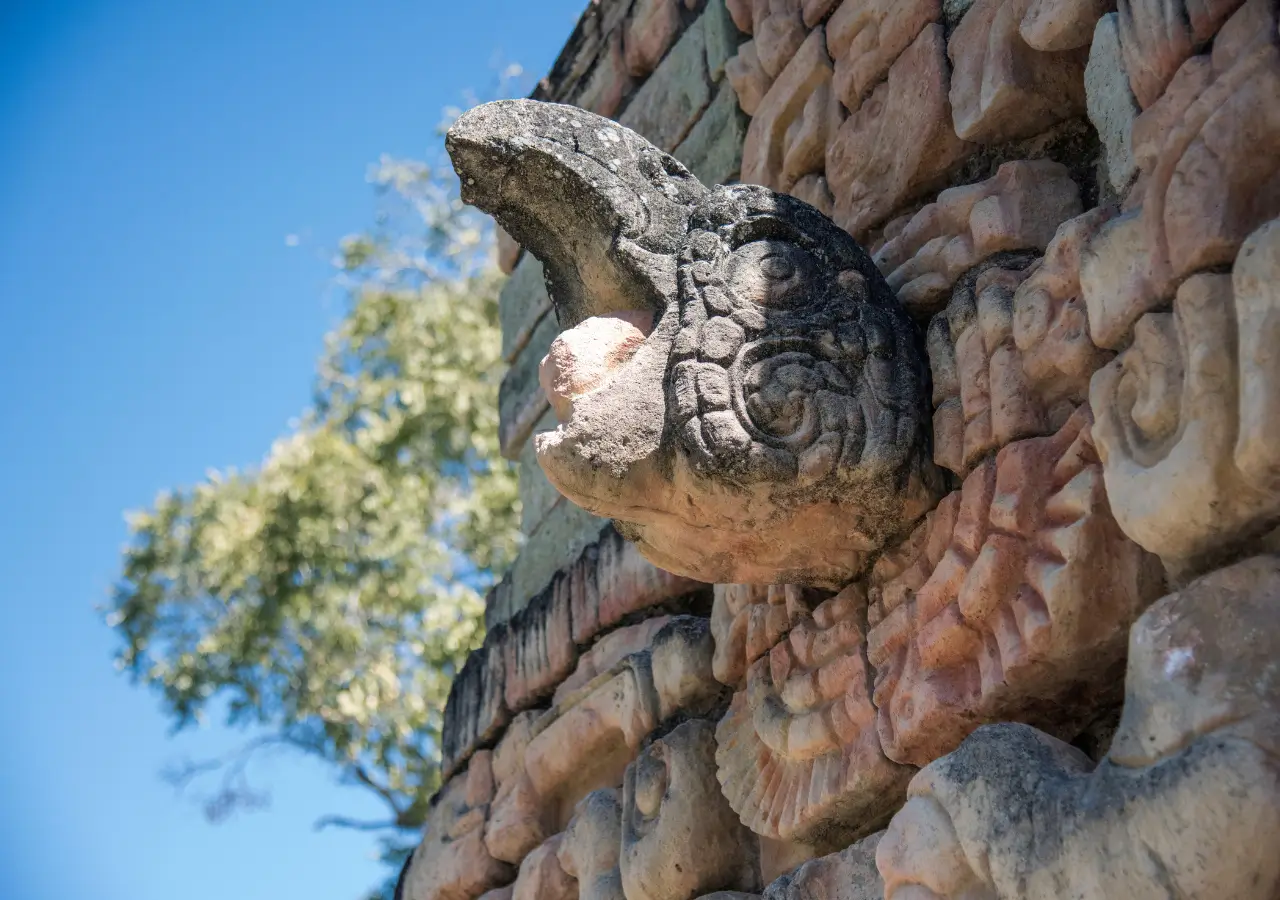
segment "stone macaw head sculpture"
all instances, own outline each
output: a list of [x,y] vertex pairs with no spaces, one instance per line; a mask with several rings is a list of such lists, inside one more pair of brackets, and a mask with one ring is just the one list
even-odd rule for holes
[[534,439],[538,461],[557,490],[590,512],[613,519],[649,560],[667,570],[712,582],[797,583],[838,588],[865,567],[871,556],[929,509],[940,490],[929,450],[928,371],[919,334],[869,257],[846,233],[808,204],[759,186],[704,186],[673,158],[617,123],[573,107],[520,99],[484,104],[461,117],[447,135],[447,147],[462,183],[462,199],[489,213],[541,262],[562,332],[542,365],[541,380],[561,424]]

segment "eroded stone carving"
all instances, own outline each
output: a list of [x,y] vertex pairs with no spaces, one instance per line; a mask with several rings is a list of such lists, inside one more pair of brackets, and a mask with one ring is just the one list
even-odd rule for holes
[[524,756],[524,766],[533,792],[553,827],[563,827],[571,817],[575,804],[593,789],[618,785],[624,770],[645,738],[662,722],[679,713],[693,715],[706,714],[722,703],[723,689],[712,676],[713,642],[707,620],[688,616],[675,617],[660,630],[646,651],[632,654],[578,690],[562,697],[554,708],[536,719]]
[[957,136],[967,140],[990,144],[1035,135],[1057,122],[1085,112],[1084,69],[1087,59],[1087,47],[1047,53],[1027,44],[1020,29],[1033,0],[976,0],[954,31],[947,48],[953,67],[949,93]]
[[621,851],[621,878],[627,900],[689,900],[713,890],[755,891],[759,886],[754,839],[737,818],[719,791],[715,778],[716,749],[715,726],[705,719],[692,719],[652,743],[628,766],[624,782]]
[[791,627],[805,617],[827,595],[823,592],[804,588],[798,585],[735,585],[715,585],[711,624],[715,645],[713,672],[720,682],[734,688],[744,686],[748,666],[775,646]]
[[841,851],[808,861],[790,873],[773,881],[764,892],[764,900],[883,900],[883,882],[876,867],[876,850],[884,832],[879,832],[858,841]]
[[1240,0],[1118,0],[1120,36],[1127,70],[1134,94],[1144,108],[1155,102],[1181,64],[1208,42],[1227,18],[1242,4]]
[[520,864],[519,872],[513,887],[512,900],[578,900],[578,883],[561,867],[558,854],[563,835],[555,835],[528,854]]
[[414,852],[402,877],[401,896],[406,900],[473,900],[491,889],[510,882],[515,873],[512,867],[491,856],[484,843],[484,825],[494,793],[494,783],[490,751],[479,751],[471,757],[467,770],[454,776],[434,799],[423,841]]
[[1019,32],[1023,40],[1031,47],[1042,51],[1058,51],[1087,47],[1093,38],[1097,21],[1114,6],[1111,0],[1031,0],[1019,26]]
[[843,123],[827,147],[826,175],[835,203],[835,220],[850,233],[860,238],[909,200],[934,186],[947,171],[974,150],[974,146],[957,138],[952,126],[945,36],[940,23],[926,25],[907,49],[890,65],[887,76]]
[[856,582],[807,613],[796,612],[796,622],[782,641],[749,665],[746,689],[738,692],[718,728],[717,776],[730,804],[752,831],[767,838],[832,846],[875,829],[898,803],[911,770],[889,761],[881,750],[870,696],[865,634],[866,594]]
[[875,260],[906,309],[922,322],[943,308],[958,277],[982,261],[1000,251],[1031,249],[1044,250],[1060,224],[1082,212],[1080,193],[1065,167],[1050,160],[1018,160],[1001,165],[994,176],[982,182],[949,188],[908,220],[875,254]]
[[1154,97],[1133,125],[1133,150],[1141,172],[1133,191],[1140,205],[1105,225],[1082,258],[1081,277],[1093,338],[1100,346],[1119,349],[1128,343],[1132,326],[1142,314],[1170,302],[1179,284],[1192,273],[1230,264],[1244,239],[1259,226],[1280,214],[1280,109],[1274,98],[1280,95],[1280,35],[1277,31],[1277,12],[1270,0],[1249,0],[1222,26],[1209,53],[1190,57],[1180,66],[1157,101]]
[[492,767],[496,790],[484,830],[485,846],[494,858],[516,865],[532,850],[548,838],[553,831],[550,812],[538,795],[526,771],[524,758],[533,734],[534,725],[539,713],[529,710],[515,717],[493,752]]
[[619,866],[622,840],[622,806],[620,794],[615,788],[592,791],[578,803],[573,817],[563,835],[558,854],[561,865],[565,872],[578,880],[578,900],[625,900]]
[[921,771],[911,783],[909,802],[894,818],[877,851],[878,867],[886,882],[886,900],[1058,899],[1067,884],[1073,896],[1098,897],[1269,900],[1280,892],[1280,860],[1269,837],[1280,831],[1280,649],[1280,559],[1261,556],[1213,573],[1155,604],[1136,622],[1130,637],[1124,713],[1108,754],[1095,769],[1081,751],[1025,725],[1004,724],[981,727],[954,752]]
[[612,517],[657,566],[716,582],[794,582],[838,587],[865,566],[868,555],[902,532],[933,503],[935,474],[926,457],[923,360],[914,330],[866,254],[832,223],[807,205],[757,186],[704,188],[676,162],[619,125],[575,109],[530,101],[502,101],[469,111],[450,131],[448,143],[467,200],[492,213],[543,262],[561,325],[595,328],[590,316],[648,309],[656,315],[651,333],[606,382],[572,401],[571,419],[535,440],[539,461],[558,490],[593,513]]
[[942,11],[941,0],[844,0],[832,15],[827,25],[827,45],[834,64],[834,88],[837,98],[850,110],[856,110],[878,82],[886,76],[892,64],[916,39],[926,25],[940,20]]
[[1109,498],[1121,527],[1136,541],[1162,557],[1179,574],[1204,570],[1217,555],[1275,525],[1280,518],[1280,358],[1277,354],[1280,322],[1280,221],[1272,221],[1245,240],[1231,275],[1203,274],[1192,276],[1179,287],[1171,313],[1146,313],[1135,326],[1132,346],[1094,377],[1091,394],[1099,418],[1095,431],[1104,463]]
[[968,475],[961,490],[945,498],[903,547],[882,557],[872,574],[869,657],[875,668],[875,700],[880,738],[890,759],[922,765],[953,749],[981,722],[1012,719],[1065,730],[1082,727],[1116,684],[1127,628],[1163,587],[1159,563],[1123,535],[1109,512],[1100,466],[1090,436],[1090,411],[1086,404],[1053,436],[1016,441]]
[[771,86],[754,112],[743,148],[741,175],[745,183],[762,185],[786,192],[803,176],[822,172],[824,163],[827,138],[840,124],[838,104],[833,101],[831,90],[831,63],[827,56],[823,28],[812,32]]

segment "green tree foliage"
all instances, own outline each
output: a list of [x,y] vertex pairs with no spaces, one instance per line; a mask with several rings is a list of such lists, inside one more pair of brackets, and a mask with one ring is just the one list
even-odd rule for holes
[[344,240],[336,263],[349,300],[347,314],[328,338],[317,376],[314,404],[253,470],[214,473],[192,488],[161,493],[151,510],[130,515],[131,537],[107,618],[122,640],[117,662],[137,680],[157,690],[178,729],[215,715],[267,734],[233,757],[189,767],[176,775],[179,781],[217,768],[223,779],[205,809],[214,818],[256,800],[243,777],[249,754],[267,744],[290,745],[336,765],[344,777],[375,792],[388,807],[386,822],[359,823],[335,816],[331,823],[386,830],[390,856],[402,851],[424,820],[427,801],[439,784],[439,738],[447,689],[469,650],[482,641],[482,590],[509,564],[517,548],[519,513],[514,470],[497,452],[497,395],[501,364],[496,298],[501,278],[492,261],[492,228],[459,202],[451,170],[384,158],[370,175],[383,197],[375,231]]

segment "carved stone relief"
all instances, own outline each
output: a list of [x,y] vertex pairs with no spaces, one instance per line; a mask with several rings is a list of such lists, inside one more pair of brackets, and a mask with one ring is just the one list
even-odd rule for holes
[[882,752],[875,724],[876,711],[868,694],[870,675],[865,636],[866,595],[856,583],[807,612],[798,612],[786,637],[749,665],[745,690],[738,691],[717,730],[717,777],[730,804],[751,830],[764,837],[821,846],[858,837],[877,827],[898,803],[911,770],[889,761]]
[[[588,511],[613,518],[651,561],[667,570],[720,583],[803,583],[836,588],[863,569],[869,556],[916,521],[937,496],[937,476],[927,458],[925,372],[914,329],[868,257],[847,235],[810,207],[763,188],[738,186],[710,190],[633,132],[580,110],[529,101],[504,101],[477,107],[457,121],[447,140],[467,200],[490,212],[543,263],[561,325],[596,329],[590,317],[645,309],[654,312],[652,329],[631,355],[584,395],[553,398],[572,405],[569,421],[535,439],[539,462],[556,488]],[[562,336],[569,355],[576,340]]]
[[1159,563],[1123,535],[1109,512],[1101,469],[1091,441],[1089,408],[1084,406],[1055,435],[1013,442],[966,477],[962,489],[944,499],[903,547],[882,557],[872,574],[869,657],[876,670],[874,695],[880,739],[889,758],[922,766],[955,748],[980,722],[1003,720],[1028,721],[1073,733],[1105,702],[1122,663],[1126,629],[1162,588]]
[[621,878],[627,900],[690,900],[715,889],[753,891],[759,888],[755,840],[730,809],[715,780],[715,726],[704,718],[687,721],[646,747],[628,767],[624,779],[621,844]]
[[578,880],[578,900],[625,900],[619,866],[622,836],[622,805],[619,791],[610,788],[592,791],[578,803],[573,817],[563,835],[558,854],[561,865],[565,872]]
[[1133,539],[1159,556],[1180,576],[1202,571],[1223,553],[1280,523],[1280,361],[1276,355],[1280,314],[1280,221],[1272,221],[1246,239],[1231,274],[1200,274],[1187,279],[1179,288],[1171,312],[1147,313],[1135,325],[1132,345],[1093,378],[1091,396],[1099,418],[1095,431],[1104,462],[1108,494],[1118,522]]
[[515,873],[512,867],[490,855],[484,842],[484,825],[494,793],[494,781],[489,750],[473,754],[466,771],[455,775],[434,799],[423,841],[415,850],[402,877],[401,894],[404,900],[472,900],[491,889],[510,882]]
[[946,306],[952,288],[961,275],[996,252],[1046,248],[1060,224],[1082,212],[1080,193],[1065,167],[1050,160],[1018,160],[1001,165],[994,176],[982,182],[950,188],[939,193],[936,200],[922,208],[875,253],[875,261],[907,310],[922,323]]
[[1195,272],[1231,264],[1245,238],[1260,225],[1280,214],[1280,105],[1273,101],[1280,93],[1280,36],[1277,32],[1277,12],[1270,0],[1249,0],[1222,26],[1209,53],[1191,57],[1181,64],[1158,99],[1151,96],[1133,127],[1133,150],[1141,172],[1131,201],[1141,204],[1105,225],[1081,259],[1081,277],[1093,338],[1099,346],[1120,349],[1129,342],[1133,325],[1142,314],[1169,303],[1181,282]]
[[1202,900],[1269,900],[1280,892],[1280,860],[1269,837],[1280,832],[1280,674],[1276,664],[1280,631],[1280,559],[1260,556],[1211,574],[1155,604],[1136,622],[1130,637],[1125,710],[1109,752],[1095,769],[1082,752],[1026,725],[1001,724],[981,727],[954,752],[921,771],[911,783],[909,801],[894,819],[876,851],[887,900],[982,900],[1044,900],[1061,897],[1066,884],[1075,896]]

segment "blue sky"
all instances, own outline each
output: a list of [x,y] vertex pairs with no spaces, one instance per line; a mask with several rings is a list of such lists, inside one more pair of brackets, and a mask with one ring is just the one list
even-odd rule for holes
[[271,808],[214,826],[158,777],[165,764],[233,747],[243,736],[216,727],[171,739],[155,698],[112,671],[114,640],[94,609],[105,600],[126,534],[122,511],[148,505],[159,489],[196,482],[208,468],[254,464],[306,403],[322,335],[342,311],[326,260],[342,235],[368,226],[375,206],[364,172],[381,153],[433,157],[440,111],[469,88],[484,89],[511,60],[540,75],[549,67],[586,0],[271,0],[267,2],[8,2],[0,3],[0,492],[0,892],[4,900],[173,900],[353,900],[382,875],[370,836],[310,827],[320,814],[377,815],[378,807],[355,789],[338,787],[326,769],[296,756],[278,756],[255,770],[256,781],[273,789]]

